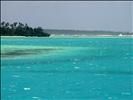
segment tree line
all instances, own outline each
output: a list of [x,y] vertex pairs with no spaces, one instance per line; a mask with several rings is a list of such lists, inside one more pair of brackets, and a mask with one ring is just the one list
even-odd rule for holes
[[27,25],[29,24],[24,24],[20,22],[15,22],[11,24],[8,22],[2,21],[4,22],[1,22],[0,32],[1,34],[0,35],[3,36],[33,36],[44,37],[48,37],[51,35],[48,33],[44,32],[42,28],[41,27],[33,28],[29,26]]

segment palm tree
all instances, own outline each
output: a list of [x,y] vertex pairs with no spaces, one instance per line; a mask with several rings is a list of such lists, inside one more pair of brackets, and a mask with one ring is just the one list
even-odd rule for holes
[[22,27],[23,29],[24,26],[25,25],[19,22],[19,27]]
[[10,24],[11,29],[14,29],[14,25],[12,24]]
[[1,26],[2,28],[5,24],[4,20],[1,24]]
[[5,28],[9,28],[9,23],[7,23],[9,22],[5,23]]
[[15,29],[17,25],[17,22],[14,22],[13,25]]

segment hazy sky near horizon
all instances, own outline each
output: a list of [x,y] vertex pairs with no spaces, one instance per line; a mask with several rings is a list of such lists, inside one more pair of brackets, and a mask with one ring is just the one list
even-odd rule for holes
[[133,32],[132,26],[133,22],[133,2],[129,1],[114,1],[116,2],[110,1],[1,1],[1,20],[3,21],[7,21],[11,23],[16,21],[24,23],[28,23],[28,25],[35,27],[40,26],[44,28],[45,29],[66,29],[85,30],[99,30],[118,31],[126,31]]

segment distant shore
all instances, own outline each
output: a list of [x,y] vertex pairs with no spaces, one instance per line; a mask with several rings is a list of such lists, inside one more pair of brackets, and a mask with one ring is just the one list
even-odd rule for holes
[[108,38],[112,38],[110,37],[114,38],[118,38],[119,37],[124,38],[129,37],[133,37],[133,35],[125,35],[121,36],[113,35],[52,35],[49,37],[56,38],[105,38],[103,37]]
[[26,37],[28,36],[1,36],[1,38],[133,38],[133,35],[126,35],[122,36],[110,35],[90,35],[92,36],[88,35],[52,35],[49,37],[44,37],[30,36]]

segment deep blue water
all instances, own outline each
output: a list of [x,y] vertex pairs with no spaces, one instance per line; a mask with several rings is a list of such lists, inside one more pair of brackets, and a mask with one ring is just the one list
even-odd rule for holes
[[1,99],[4,100],[133,100],[133,38],[1,38],[1,49],[2,54],[1,65],[1,91],[2,95]]

